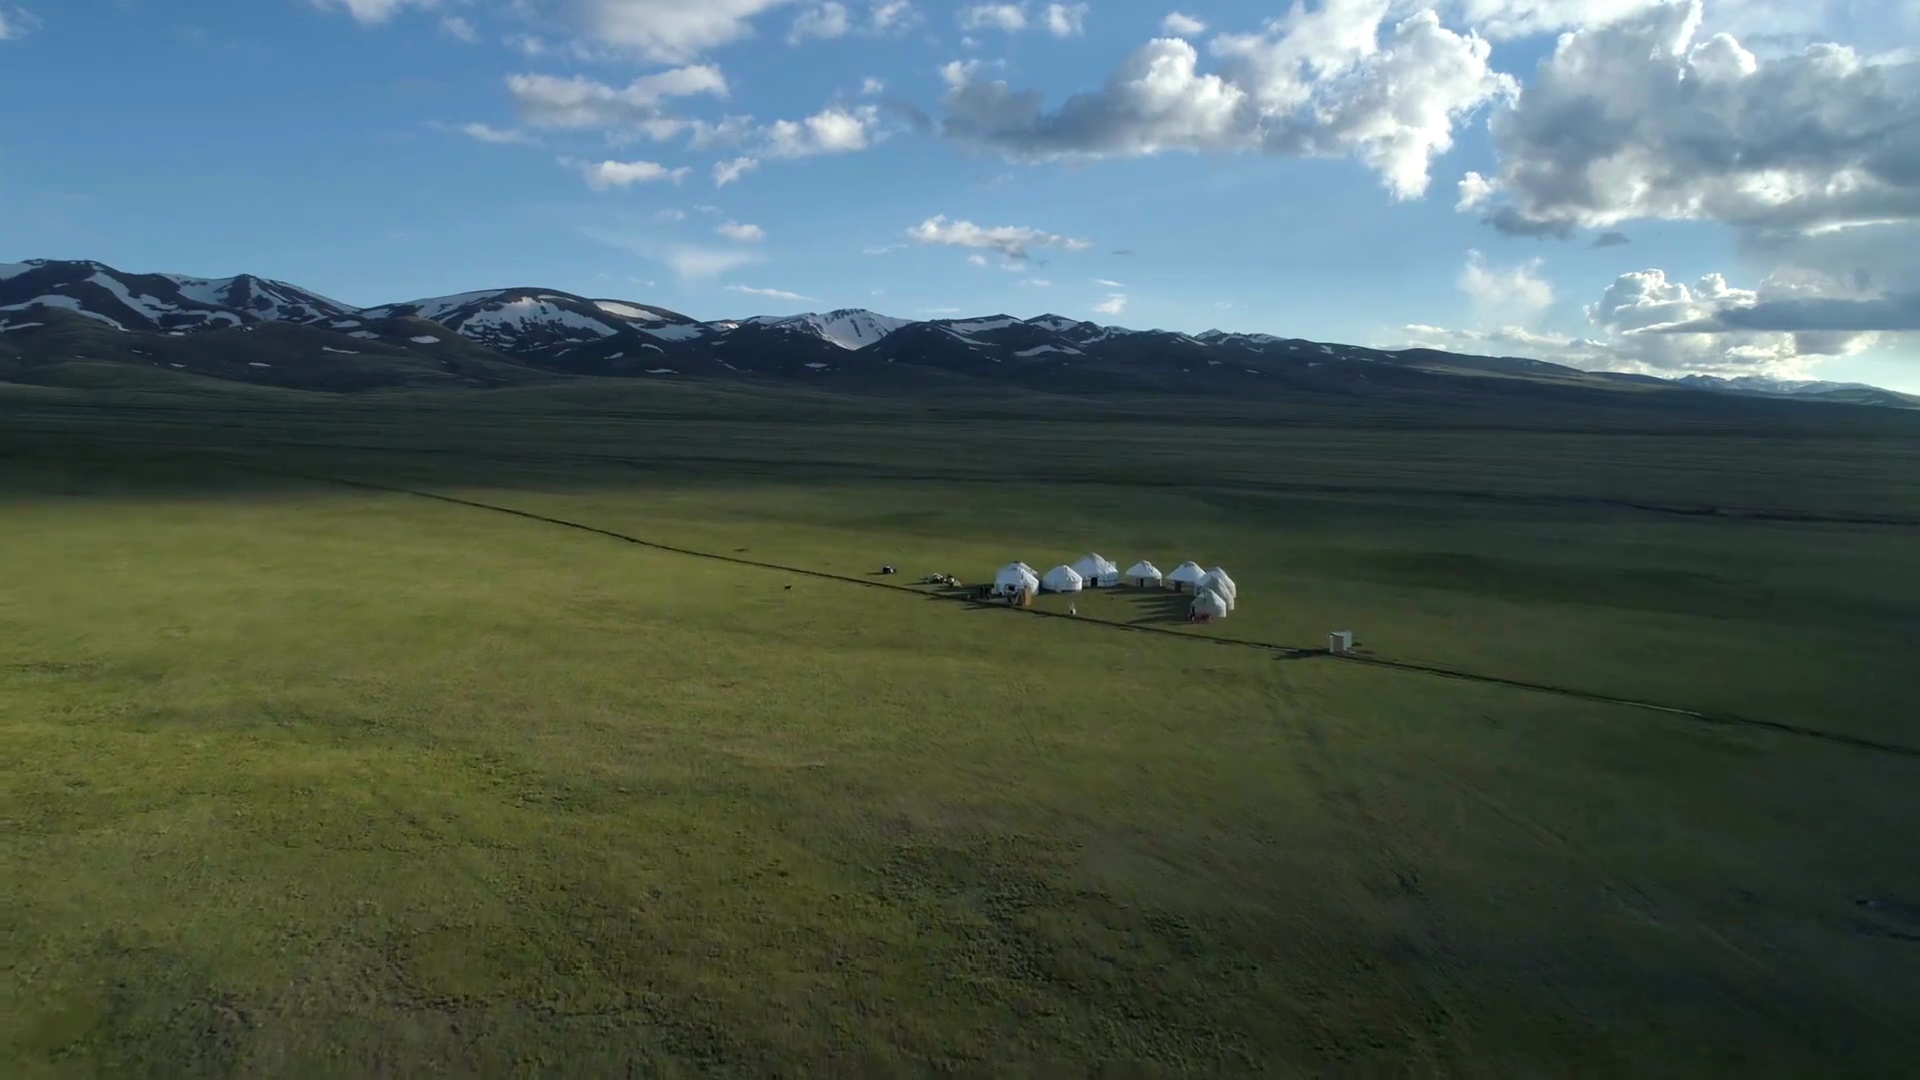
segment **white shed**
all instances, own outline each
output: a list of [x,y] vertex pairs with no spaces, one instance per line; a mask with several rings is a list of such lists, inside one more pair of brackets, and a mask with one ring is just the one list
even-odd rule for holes
[[1196,587],[1207,574],[1196,562],[1188,561],[1182,563],[1174,570],[1166,575],[1166,581],[1177,586],[1192,588]]
[[1164,576],[1150,561],[1142,560],[1134,565],[1126,571],[1125,576],[1127,583],[1138,586],[1160,587]]
[[1091,587],[1109,587],[1119,584],[1121,576],[1116,564],[1097,553],[1088,553],[1071,564],[1072,569],[1082,578],[1084,583]]
[[1227,603],[1230,610],[1237,606],[1237,587],[1223,569],[1216,567],[1208,572],[1197,584],[1196,589],[1210,589],[1220,595]]
[[1230,608],[1226,600],[1217,592],[1203,587],[1197,591],[1189,607],[1189,616],[1202,621],[1222,620],[1228,615]]
[[1051,592],[1079,592],[1083,587],[1084,579],[1073,567],[1063,564],[1050,569],[1040,580],[1041,589]]
[[1022,592],[1034,592],[1039,590],[1039,578],[1021,563],[1012,563],[999,569],[996,573],[991,591],[996,595],[1013,595]]

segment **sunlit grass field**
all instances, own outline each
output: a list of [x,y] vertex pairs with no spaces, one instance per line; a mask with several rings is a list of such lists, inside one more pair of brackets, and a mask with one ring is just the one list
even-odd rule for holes
[[[1355,1071],[1460,1075],[1903,1075],[1920,1054],[1919,757],[1548,694],[1122,628],[1193,633],[1164,594],[1081,595],[1078,618],[1045,618],[871,586],[881,562],[979,580],[1013,558],[1044,568],[1093,548],[1116,560],[1224,564],[1240,584],[1241,608],[1210,635],[1308,648],[1349,627],[1378,656],[1920,747],[1908,689],[1920,583],[1920,436],[1833,413],[1769,440],[1709,425],[1646,429],[1619,422],[1422,426],[1331,408],[1177,421],[1090,402],[1013,415],[934,403],[687,390],[678,397],[260,398],[264,403],[0,394],[0,909],[6,912],[0,1067],[7,1075],[1056,1075]],[[839,580],[663,551],[524,518],[326,479],[462,496],[734,559],[841,575]],[[1799,512],[1804,522],[1679,513],[1699,506]]]

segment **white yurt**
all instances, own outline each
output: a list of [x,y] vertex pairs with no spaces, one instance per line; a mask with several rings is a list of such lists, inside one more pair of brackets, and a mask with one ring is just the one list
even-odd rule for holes
[[1151,562],[1142,559],[1126,571],[1125,576],[1127,583],[1138,586],[1151,587],[1158,587],[1162,585],[1163,575]]
[[1083,579],[1084,584],[1090,587],[1109,587],[1119,584],[1121,575],[1116,564],[1097,553],[1088,553],[1071,564],[1071,568]]
[[999,569],[995,574],[992,591],[996,595],[1015,595],[1021,592],[1037,592],[1040,584],[1038,577],[1022,563],[1012,563]]
[[1166,581],[1180,587],[1193,588],[1205,577],[1206,573],[1197,563],[1190,561],[1182,563],[1165,577]]
[[1190,616],[1204,621],[1224,619],[1230,611],[1229,603],[1218,593],[1211,589],[1202,587],[1196,593],[1190,604],[1189,611]]
[[1044,591],[1065,593],[1082,591],[1084,578],[1073,567],[1063,564],[1050,569],[1040,580],[1041,587]]
[[1197,585],[1197,589],[1210,589],[1220,595],[1227,603],[1230,610],[1237,606],[1237,587],[1223,569],[1216,567],[1209,571]]

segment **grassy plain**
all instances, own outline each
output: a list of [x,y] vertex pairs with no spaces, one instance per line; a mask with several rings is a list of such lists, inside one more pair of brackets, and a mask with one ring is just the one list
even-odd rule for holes
[[1900,1075],[1920,1054],[1919,758],[1517,689],[1119,630],[1100,621],[1188,630],[1155,595],[1085,596],[1079,620],[1047,619],[646,548],[505,514],[310,479],[325,476],[460,495],[701,551],[862,579],[882,561],[977,579],[1015,557],[1043,567],[1083,552],[1227,565],[1244,598],[1220,636],[1309,647],[1347,626],[1382,656],[1920,746],[1908,680],[1920,609],[1920,428],[1878,410],[1797,410],[1775,422],[1594,407],[1520,417],[1383,405],[857,399],[748,388],[573,386],[453,397],[180,396],[144,390],[0,393],[0,890],[6,922],[0,1066],[8,1075],[861,1075],[1389,1071],[1467,1075]]

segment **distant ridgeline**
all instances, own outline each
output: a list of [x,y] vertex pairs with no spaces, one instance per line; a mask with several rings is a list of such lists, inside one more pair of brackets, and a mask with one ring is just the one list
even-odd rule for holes
[[401,386],[496,387],[583,377],[782,380],[832,384],[849,390],[939,388],[987,383],[1065,394],[1151,393],[1276,397],[1312,393],[1367,397],[1526,399],[1570,393],[1681,400],[1734,395],[1907,408],[1920,407],[1920,398],[1860,385],[1693,378],[1674,381],[1577,369],[1534,359],[1461,355],[1426,349],[1385,350],[1215,330],[1194,334],[1112,327],[1055,315],[913,321],[858,309],[704,322],[652,304],[512,287],[358,309],[291,284],[247,275],[217,279],[126,273],[96,262],[32,260],[0,266],[0,380],[23,383],[71,383],[77,365],[120,365],[306,390],[351,391]]

